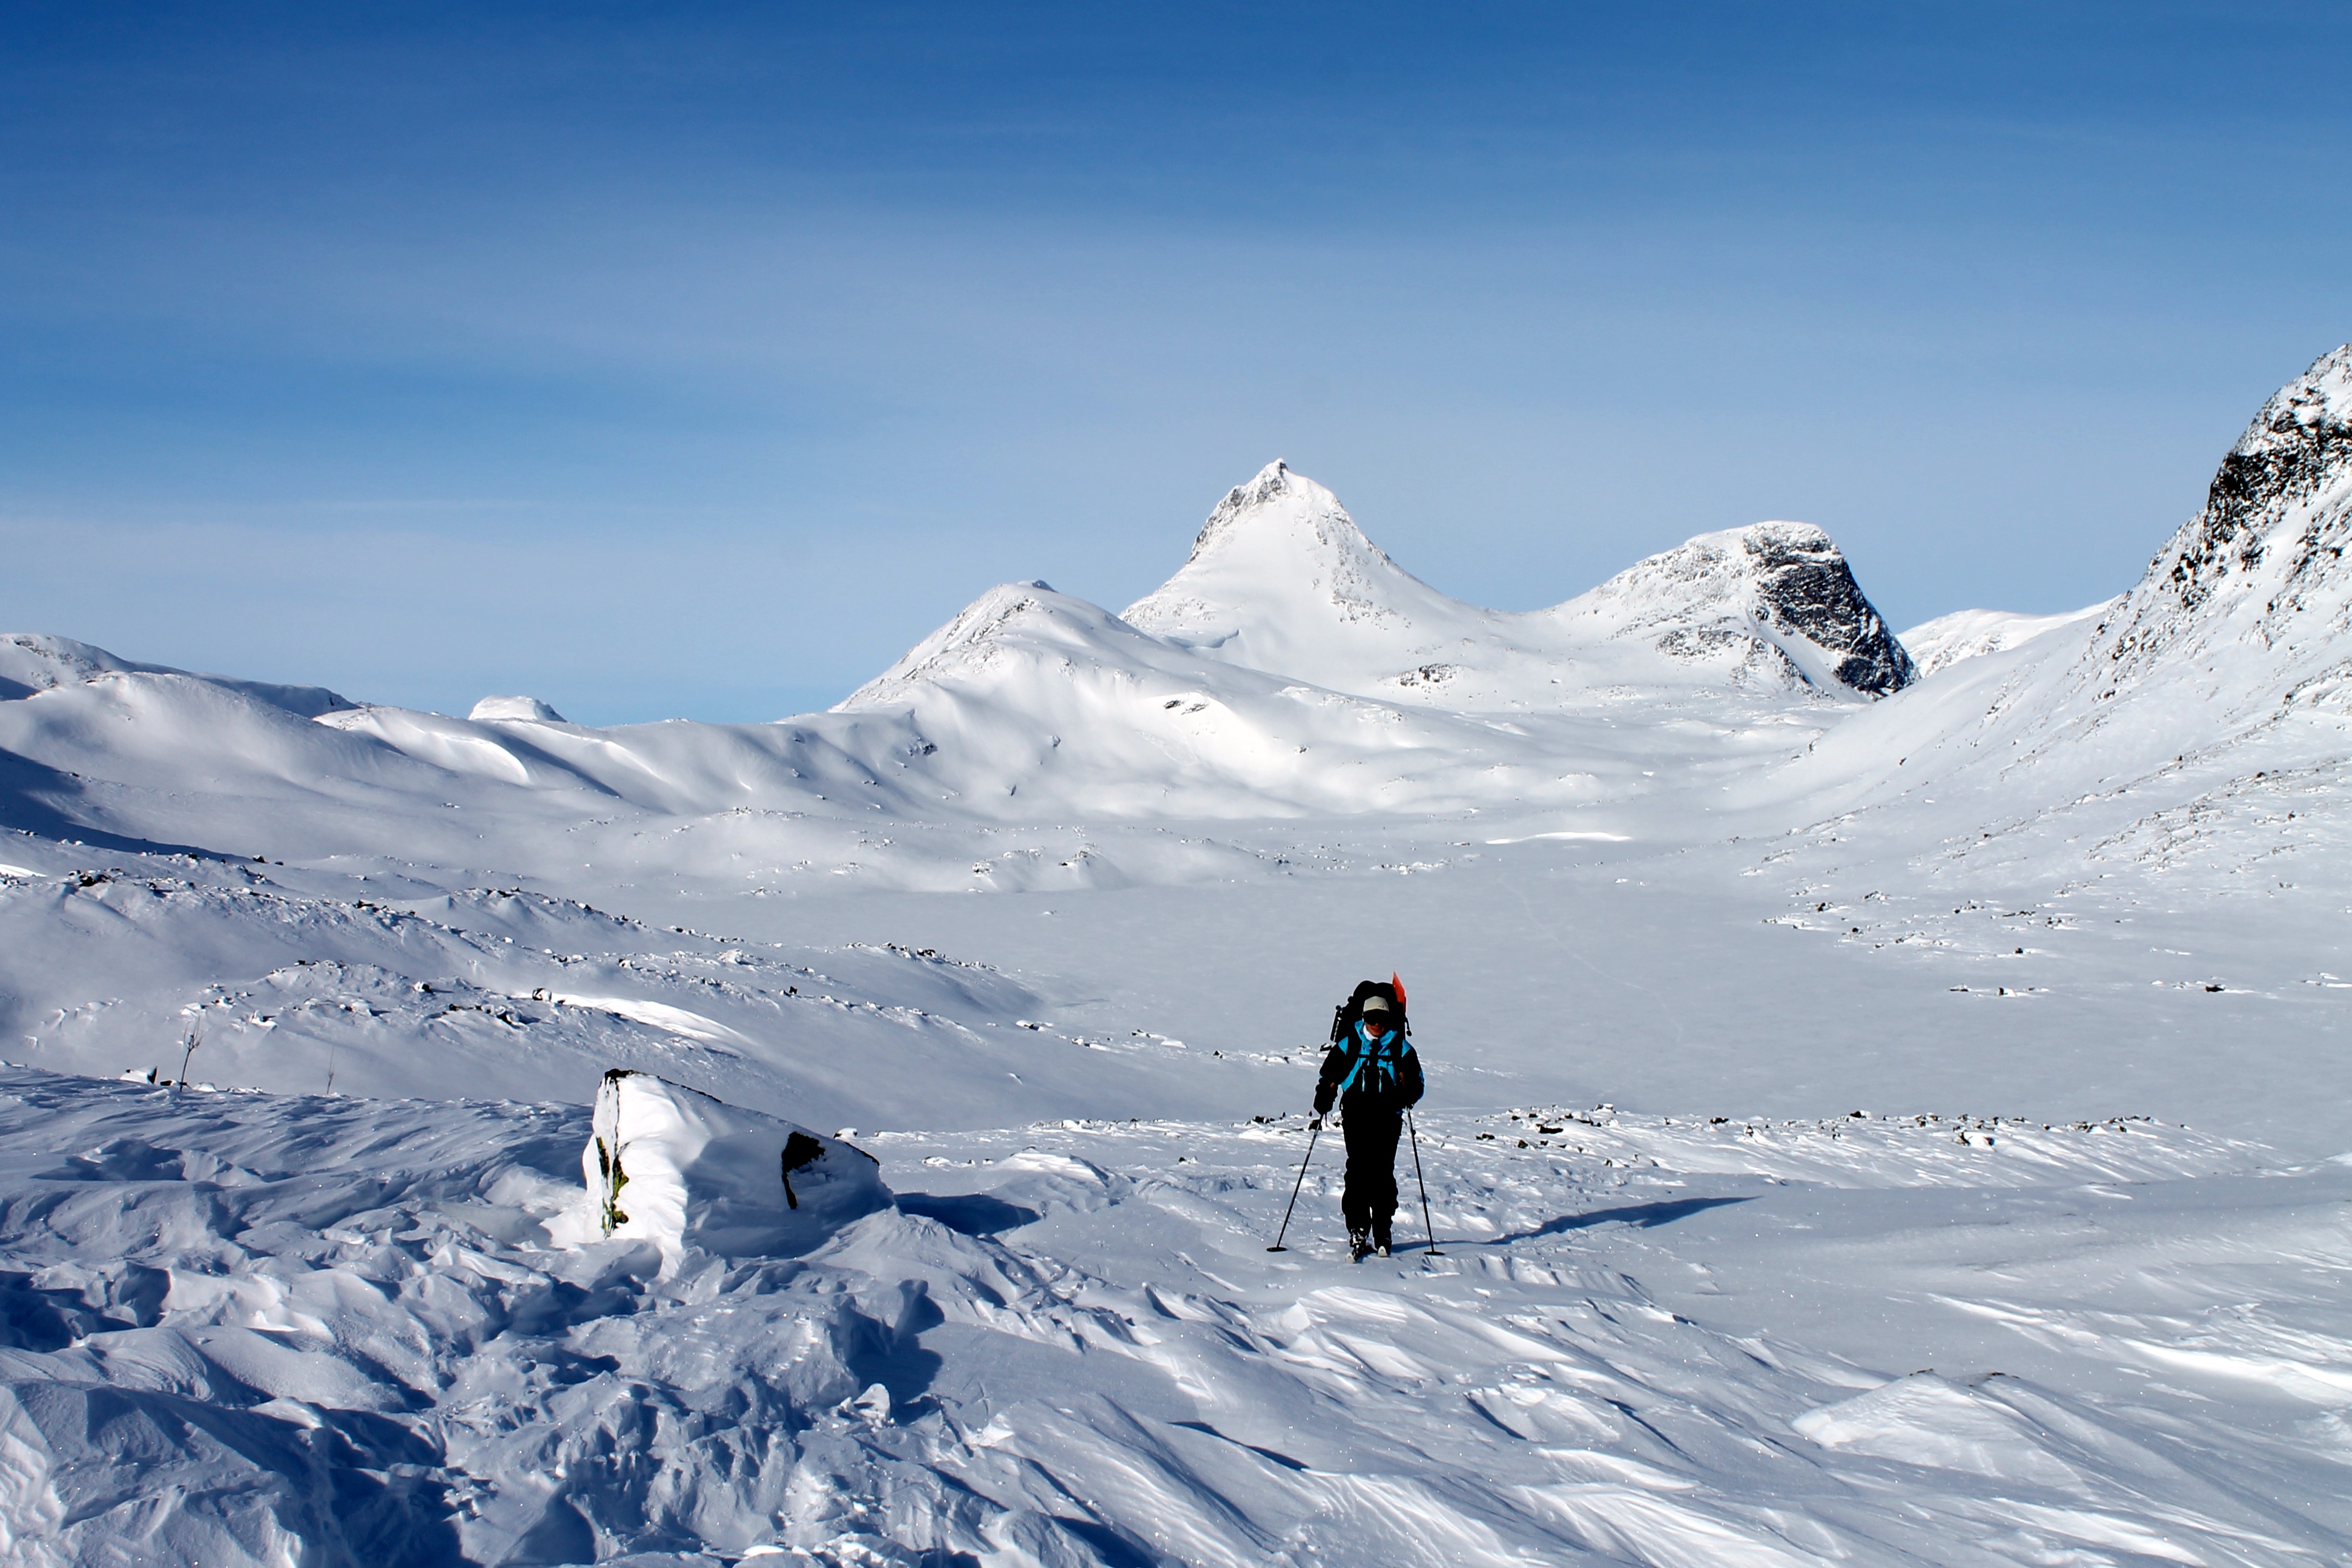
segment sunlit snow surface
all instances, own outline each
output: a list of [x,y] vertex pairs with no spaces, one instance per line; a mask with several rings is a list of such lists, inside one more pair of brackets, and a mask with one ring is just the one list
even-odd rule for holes
[[[2139,586],[2094,615],[1955,624],[1917,682],[1819,530],[1778,524],[1703,537],[1552,611],[1509,618],[1448,601],[1388,561],[1322,488],[1273,466],[1220,507],[1187,569],[1124,619],[1034,582],[994,589],[836,711],[762,726],[572,726],[537,698],[490,697],[463,719],[138,663],[58,637],[0,638],[0,1556],[29,1563],[1024,1563],[2312,1564],[2352,1561],[2352,353],[2336,353],[2273,399]],[[871,1152],[894,1202],[758,1259],[587,1237],[589,1103],[609,1069],[634,1069]],[[1402,970],[1430,1082],[1419,1155],[1441,1256],[1341,1260],[1336,1137],[1315,1146],[1283,1253],[1268,1253],[1310,1142],[1302,1119],[1333,1000]],[[1399,1242],[1426,1244],[1409,1153]]]
[[2144,1121],[2064,1126],[1941,1116],[1691,1122],[1538,1108],[1428,1118],[1421,1152],[1441,1256],[1426,1256],[1417,1208],[1392,1260],[1339,1260],[1331,1150],[1318,1152],[1286,1254],[1265,1252],[1307,1140],[1297,1122],[1066,1122],[998,1133],[869,1134],[898,1199],[797,1258],[662,1262],[649,1243],[548,1247],[545,1227],[578,1205],[583,1108],[168,1091],[15,1071],[0,1075],[6,1406],[15,1562],[151,1561],[559,1562],[782,1546],[825,1562],[1294,1563],[2327,1562],[2343,1552],[2352,1355],[2343,1316],[2352,1169],[2277,1166],[2260,1149]]

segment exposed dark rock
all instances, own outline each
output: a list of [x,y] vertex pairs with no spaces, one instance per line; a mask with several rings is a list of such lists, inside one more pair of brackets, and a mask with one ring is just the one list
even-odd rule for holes
[[2210,487],[2207,503],[2168,577],[2182,608],[2192,611],[2210,595],[2213,583],[2234,569],[2250,569],[2263,559],[2264,528],[2290,506],[2311,497],[2343,476],[2352,458],[2352,428],[2328,397],[2329,384],[2352,376],[2352,344],[2323,357],[2263,406],[2242,440],[2225,457]]
[[1844,558],[1825,532],[1812,528],[1767,526],[1742,531],[1758,582],[1759,615],[1778,630],[1794,632],[1841,658],[1834,674],[1840,683],[1859,692],[1883,697],[1920,678],[1911,657],[1861,591]]
[[2219,600],[2253,593],[2262,599],[2261,616],[2246,632],[2264,642],[2297,640],[2287,629],[2315,591],[2325,598],[2352,537],[2352,512],[2342,494],[2352,478],[2352,344],[2323,356],[2267,402],[2222,461],[2209,488],[2206,504],[2158,553],[2105,648],[2106,685],[2128,678],[2221,609]]

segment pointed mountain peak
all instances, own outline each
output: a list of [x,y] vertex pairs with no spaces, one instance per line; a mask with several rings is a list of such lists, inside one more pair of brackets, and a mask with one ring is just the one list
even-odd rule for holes
[[1229,662],[1352,690],[1367,666],[1384,673],[1411,666],[1400,644],[1449,632],[1465,614],[1477,615],[1409,575],[1363,534],[1330,490],[1276,462],[1229,492],[1212,512],[1184,565],[1157,591],[1126,609],[1123,619],[1145,632],[1209,652]]
[[2286,384],[2263,406],[2230,455],[2233,457],[2249,457],[2342,443],[2352,434],[2352,343],[2322,355],[2299,377]]
[[1248,482],[1234,487],[1215,507],[1196,537],[1187,565],[1202,562],[1258,535],[1271,533],[1293,536],[1298,546],[1368,553],[1386,562],[1388,558],[1365,538],[1329,489],[1288,469],[1279,459],[1268,465]]

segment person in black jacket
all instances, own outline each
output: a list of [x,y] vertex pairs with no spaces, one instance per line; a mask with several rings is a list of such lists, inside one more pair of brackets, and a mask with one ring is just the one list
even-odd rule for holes
[[1404,1111],[1420,1100],[1423,1088],[1422,1068],[1407,1035],[1404,1018],[1391,986],[1368,983],[1342,1015],[1339,1030],[1323,1061],[1314,1103],[1318,1124],[1336,1102],[1339,1106],[1348,1155],[1342,1204],[1352,1259],[1359,1261],[1372,1249],[1389,1255],[1391,1217],[1398,1201],[1393,1163]]

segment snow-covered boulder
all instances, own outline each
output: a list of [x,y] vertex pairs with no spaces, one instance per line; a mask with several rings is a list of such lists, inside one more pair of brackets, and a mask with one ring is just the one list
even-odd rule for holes
[[542,700],[529,695],[492,695],[478,700],[467,717],[476,722],[502,720],[554,723],[567,722],[558,711]]
[[873,1157],[844,1142],[640,1071],[608,1071],[600,1087],[582,1168],[595,1206],[593,1235],[654,1241],[668,1253],[692,1247],[723,1256],[797,1254],[815,1246],[853,1219],[890,1206],[891,1197]]

